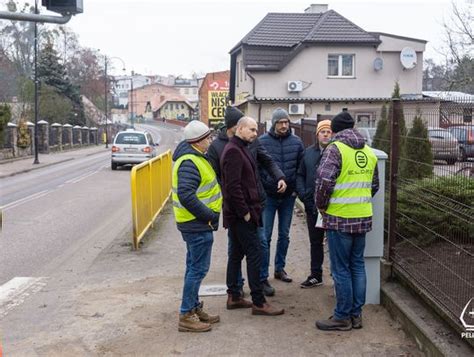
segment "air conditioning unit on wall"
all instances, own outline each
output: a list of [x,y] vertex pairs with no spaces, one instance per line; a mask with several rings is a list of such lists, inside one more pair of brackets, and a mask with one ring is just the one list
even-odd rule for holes
[[292,103],[290,104],[289,105],[289,109],[288,111],[290,115],[303,115],[305,111],[305,104],[303,103]]
[[302,81],[288,81],[288,87],[287,87],[289,92],[301,92],[303,89],[303,85]]

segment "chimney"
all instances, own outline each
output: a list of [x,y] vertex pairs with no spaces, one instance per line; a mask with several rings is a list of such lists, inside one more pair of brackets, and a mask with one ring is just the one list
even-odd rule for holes
[[305,13],[323,13],[327,11],[328,9],[328,4],[312,4],[307,8],[305,9]]

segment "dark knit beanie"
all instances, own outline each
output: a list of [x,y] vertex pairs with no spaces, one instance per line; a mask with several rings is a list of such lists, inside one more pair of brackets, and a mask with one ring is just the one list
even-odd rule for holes
[[272,126],[274,126],[278,121],[282,119],[286,119],[289,120],[289,115],[287,111],[285,109],[281,108],[278,108],[274,110],[272,114]]
[[335,133],[339,132],[343,130],[353,128],[355,123],[355,122],[352,116],[347,111],[343,111],[336,115],[331,121],[331,130]]
[[232,128],[237,125],[238,121],[244,116],[244,113],[237,108],[231,106],[227,106],[225,112],[224,116],[225,124],[227,128],[228,129]]

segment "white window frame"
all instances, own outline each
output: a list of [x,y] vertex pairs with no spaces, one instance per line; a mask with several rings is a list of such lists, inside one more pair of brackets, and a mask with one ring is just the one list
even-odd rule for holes
[[[328,56],[327,61],[327,65],[328,71],[329,73],[329,56],[338,56],[338,75],[327,75],[328,78],[355,78],[355,54],[353,53],[329,53]],[[352,56],[352,74],[347,76],[348,75],[342,75],[342,64],[343,56]]]
[[374,113],[370,112],[357,112],[355,113],[356,125],[360,122],[362,116],[363,117],[368,117],[368,126],[363,126],[366,128],[372,128],[376,127],[375,124],[375,117]]

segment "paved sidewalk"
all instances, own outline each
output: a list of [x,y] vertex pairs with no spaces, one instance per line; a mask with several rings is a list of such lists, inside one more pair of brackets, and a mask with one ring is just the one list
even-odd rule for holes
[[[10,313],[3,321],[4,352],[9,356],[31,355],[64,356],[163,356],[178,355],[201,356],[421,356],[414,343],[404,335],[399,325],[392,320],[382,306],[366,306],[364,312],[364,329],[345,332],[321,332],[314,327],[315,319],[331,316],[334,301],[332,282],[328,274],[326,258],[323,286],[305,290],[298,286],[309,272],[309,243],[302,214],[295,213],[288,256],[287,271],[295,280],[289,284],[270,279],[278,293],[270,301],[286,309],[285,315],[276,317],[252,316],[249,310],[225,310],[226,296],[204,297],[205,306],[212,312],[221,314],[221,322],[215,325],[211,332],[197,334],[177,332],[177,325],[184,270],[185,246],[176,228],[169,203],[140,252],[130,251],[130,229],[107,247],[100,247],[100,240],[96,243],[102,252],[88,271],[77,275],[76,286],[63,286],[61,281],[51,278],[44,290],[28,299],[29,310],[23,305]],[[211,269],[203,284],[224,284],[227,253],[226,232],[221,228],[215,235]]]
[[109,151],[111,149],[106,149],[104,145],[95,146],[75,149],[47,154],[39,154],[39,164],[33,164],[34,160],[34,156],[30,156],[25,158],[21,158],[10,160],[0,161],[0,178],[11,176],[44,167],[53,165],[83,157]]

